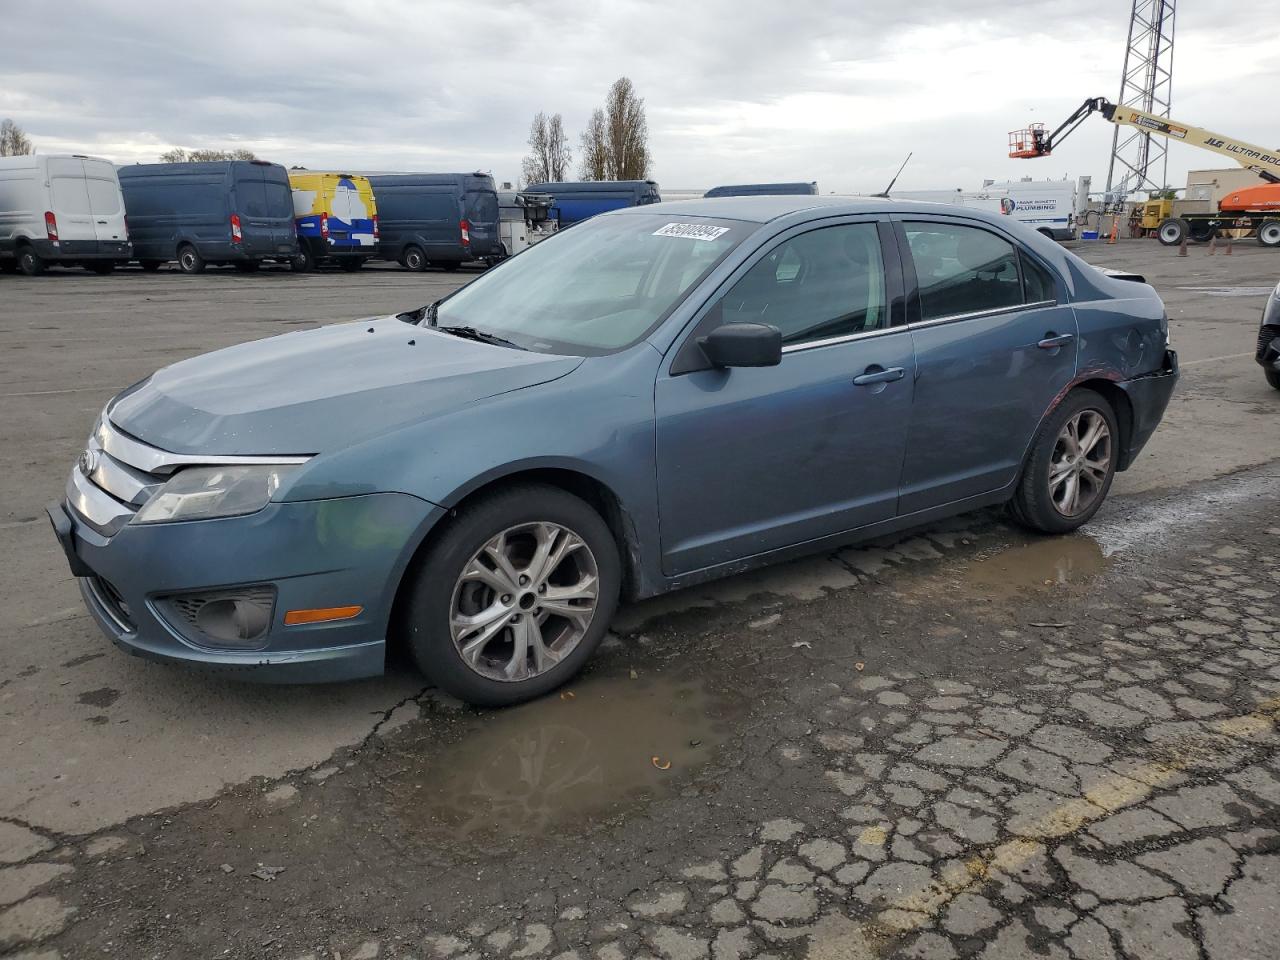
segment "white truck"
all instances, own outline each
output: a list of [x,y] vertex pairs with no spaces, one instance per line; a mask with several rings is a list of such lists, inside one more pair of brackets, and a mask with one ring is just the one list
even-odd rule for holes
[[551,216],[554,200],[550,194],[503,189],[498,192],[500,237],[502,246],[502,258],[510,257],[554,234],[559,228],[558,220]]
[[131,258],[132,251],[127,232],[123,199],[114,164],[104,159],[77,155],[38,154],[0,158],[0,269],[17,269],[29,276],[39,275],[49,264],[80,265],[103,275]]

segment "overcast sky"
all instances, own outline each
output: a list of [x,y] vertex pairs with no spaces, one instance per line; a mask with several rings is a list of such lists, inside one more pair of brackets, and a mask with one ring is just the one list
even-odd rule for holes
[[[4,46],[0,61],[0,114],[18,122],[42,151],[90,152],[122,162],[153,161],[168,147],[248,147],[266,159],[318,168],[492,172],[497,180],[515,180],[534,112],[561,112],[575,143],[587,117],[616,76],[629,75],[646,103],[656,180],[670,189],[770,180],[817,180],[822,192],[880,191],[909,150],[915,155],[899,183],[900,189],[977,188],[984,178],[1093,176],[1095,191],[1104,185],[1112,127],[1094,117],[1052,159],[1008,160],[1006,132],[1036,119],[1055,125],[1088,96],[1117,97],[1129,0],[954,0],[758,2],[754,0],[586,0],[429,2],[422,0],[179,3],[174,2],[2,2]],[[1237,0],[1227,5],[1198,0],[1181,5],[1177,30],[1173,117],[1267,146],[1280,146],[1280,25],[1275,0]],[[1200,150],[1176,145],[1170,151],[1169,182],[1182,186],[1188,169],[1229,165]]]

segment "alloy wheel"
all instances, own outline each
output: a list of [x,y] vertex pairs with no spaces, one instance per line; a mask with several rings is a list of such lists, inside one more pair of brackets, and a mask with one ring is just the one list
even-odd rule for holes
[[450,610],[450,629],[453,642],[463,662],[473,671],[488,679],[505,682],[525,681],[551,670],[581,643],[595,614],[599,589],[599,575],[596,560],[583,538],[569,528],[547,521],[514,526],[489,539],[466,563],[454,586]]
[[1088,511],[1103,494],[1111,466],[1112,450],[1111,430],[1105,417],[1097,410],[1085,409],[1072,416],[1064,425],[1059,433],[1050,462],[1048,485],[1051,499],[1056,510],[1064,517],[1073,517]]

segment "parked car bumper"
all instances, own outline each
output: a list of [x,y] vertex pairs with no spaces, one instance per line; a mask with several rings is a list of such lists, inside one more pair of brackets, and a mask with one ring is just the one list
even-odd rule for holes
[[1161,368],[1156,371],[1116,384],[1126,394],[1130,402],[1132,419],[1123,448],[1119,452],[1117,469],[1123,470],[1128,468],[1141,451],[1161,421],[1179,377],[1178,357],[1174,350],[1166,350]]
[[[406,494],[373,494],[340,499],[270,504],[259,513],[233,518],[157,524],[126,523],[110,537],[97,533],[66,500],[46,508],[89,612],[105,635],[123,650],[146,658],[235,673],[248,680],[283,683],[339,681],[380,674],[384,667],[386,634],[397,585],[420,531],[443,513],[438,507]],[[260,638],[236,644],[210,638],[192,611],[207,595],[271,597],[268,624]],[[328,622],[286,625],[286,611],[359,606],[356,616]]]

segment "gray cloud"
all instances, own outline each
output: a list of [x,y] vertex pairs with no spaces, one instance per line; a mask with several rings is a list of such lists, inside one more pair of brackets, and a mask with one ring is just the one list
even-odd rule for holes
[[[167,147],[243,145],[282,163],[372,169],[488,169],[508,180],[517,173],[530,117],[538,110],[563,112],[571,132],[578,130],[615,76],[629,74],[647,102],[657,176],[668,188],[776,178],[818,178],[824,190],[879,189],[909,149],[916,153],[902,187],[977,186],[983,177],[1079,175],[1103,179],[1111,129],[1100,120],[1079,132],[1057,157],[1029,164],[1005,158],[1005,132],[1034,118],[1053,123],[1089,95],[1116,94],[1127,6],[1114,0],[1033,0],[996,9],[970,0],[926,0],[898,4],[821,1],[787,4],[722,0],[599,3],[576,0],[354,3],[316,0],[300,5],[225,0],[216,6],[74,2],[13,5],[5,14],[6,52],[0,64],[0,116],[13,116],[43,148],[93,151],[123,162],[154,159]],[[1274,91],[1280,88],[1280,66],[1269,53],[1280,39],[1280,26],[1256,28],[1242,39],[1237,23],[1268,24],[1270,0],[1238,0],[1230,17],[1190,7],[1181,15],[1175,116],[1248,139],[1274,138]],[[1187,168],[1220,165],[1209,155],[1174,147],[1170,181],[1180,184]],[[1220,69],[1227,55],[1253,72],[1246,83]]]

